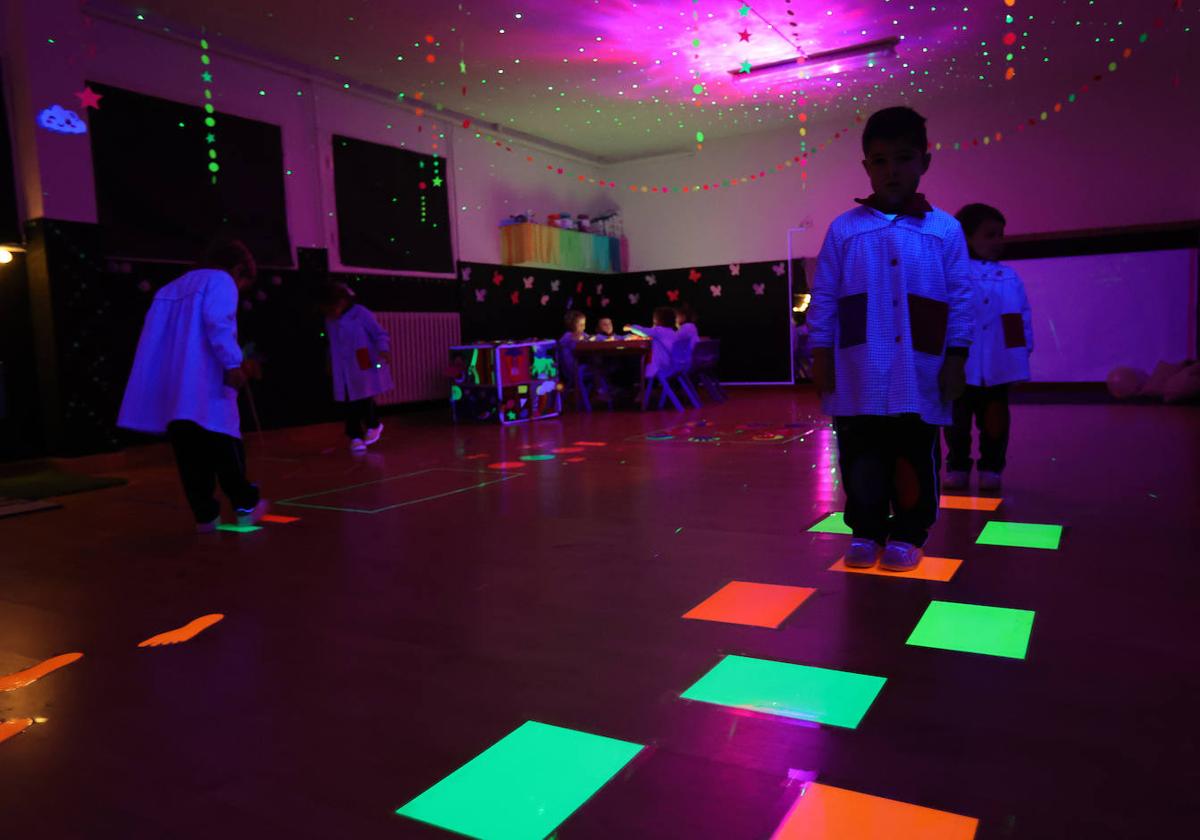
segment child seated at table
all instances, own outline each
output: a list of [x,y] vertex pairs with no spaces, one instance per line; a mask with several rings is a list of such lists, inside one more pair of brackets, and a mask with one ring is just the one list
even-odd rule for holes
[[619,338],[615,334],[612,318],[608,316],[601,316],[597,322],[597,331],[595,337],[596,340],[609,341]]
[[645,372],[648,379],[660,374],[670,376],[676,372],[672,363],[672,350],[678,335],[674,327],[676,320],[676,313],[673,308],[664,306],[655,309],[652,317],[654,326],[644,327],[633,325],[625,325],[624,331],[652,340],[651,356]]
[[558,339],[560,366],[568,381],[574,381],[578,368],[574,351],[575,346],[581,341],[589,340],[586,331],[586,318],[584,314],[576,310],[569,310],[564,317],[564,323],[567,331]]

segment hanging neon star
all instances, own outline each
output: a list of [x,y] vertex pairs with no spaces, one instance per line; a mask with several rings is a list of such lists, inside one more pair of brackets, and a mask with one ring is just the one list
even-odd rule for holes
[[91,108],[99,110],[100,106],[99,103],[103,96],[92,90],[89,86],[85,86],[84,90],[73,94],[80,100],[80,106],[84,108]]
[[741,41],[745,42],[749,41],[751,36],[749,32],[745,29],[738,33]]
[[749,15],[751,10],[749,6],[744,4],[739,9],[739,14],[744,17]]
[[747,60],[743,60],[741,63],[741,67],[740,72],[748,74],[751,72],[752,64]]
[[202,80],[206,83],[211,83],[213,79],[212,73],[206,70],[201,73]]
[[460,60],[459,65],[461,74],[467,74],[467,69],[466,65],[465,60]]
[[436,176],[432,179],[432,183],[434,187],[438,187],[442,186],[443,181],[440,177]]
[[210,144],[215,143],[215,134],[211,133],[207,133],[205,139],[206,143]]

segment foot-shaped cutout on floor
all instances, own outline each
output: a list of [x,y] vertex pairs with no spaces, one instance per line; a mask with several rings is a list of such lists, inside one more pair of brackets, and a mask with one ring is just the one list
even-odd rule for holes
[[223,614],[208,614],[195,619],[184,626],[159,634],[139,643],[138,647],[150,647],[182,643],[190,640],[204,630],[225,618]]
[[53,657],[27,669],[0,677],[0,691],[9,691],[21,688],[30,684],[56,670],[72,663],[82,658],[83,654],[76,652]]
[[12,720],[0,721],[0,743],[18,734],[26,729],[34,723],[33,719],[29,718],[17,718]]

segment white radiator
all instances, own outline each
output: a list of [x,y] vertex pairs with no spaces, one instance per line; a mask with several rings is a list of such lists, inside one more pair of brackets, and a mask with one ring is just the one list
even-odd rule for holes
[[436,312],[375,312],[377,320],[390,337],[392,364],[390,368],[392,388],[375,399],[382,405],[419,401],[446,399],[449,394],[449,381],[447,377],[450,347],[461,343],[460,318],[458,313]]

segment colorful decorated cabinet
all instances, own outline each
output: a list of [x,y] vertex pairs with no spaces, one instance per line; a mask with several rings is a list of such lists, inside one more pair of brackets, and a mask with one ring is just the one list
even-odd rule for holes
[[559,382],[555,340],[536,340],[526,342],[486,343],[450,347],[450,365],[452,374],[451,405],[454,421],[498,421],[505,425],[556,416],[561,412],[561,386]]

